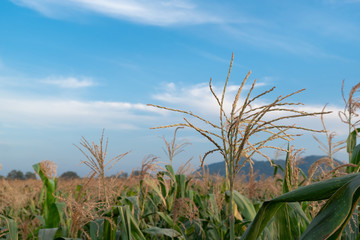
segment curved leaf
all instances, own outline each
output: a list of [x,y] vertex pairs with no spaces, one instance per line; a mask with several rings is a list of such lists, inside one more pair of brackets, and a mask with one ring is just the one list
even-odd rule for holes
[[172,238],[176,237],[180,237],[181,235],[180,233],[173,229],[167,228],[151,227],[144,230],[143,231],[143,232],[156,236],[164,236],[164,235]]
[[305,186],[284,194],[278,197],[264,203],[258,212],[255,218],[244,234],[241,239],[257,239],[268,223],[281,207],[288,202],[317,201],[330,198],[320,212],[314,219],[303,234],[301,239],[330,239],[333,237],[340,236],[347,223],[350,218],[360,196],[360,174],[350,174],[342,177],[335,178]]
[[8,229],[9,233],[8,237],[10,237],[7,239],[14,240],[18,240],[18,233],[17,226],[16,222],[12,219],[6,217],[0,214],[0,218],[4,219],[7,224]]
[[360,197],[360,175],[347,183],[342,187],[329,199],[325,205],[311,223],[304,233],[301,239],[338,239],[348,222],[355,208]]
[[251,201],[247,198],[236,191],[234,191],[233,194],[233,198],[238,208],[238,210],[245,219],[250,221],[254,219],[256,215],[256,212],[254,207]]
[[357,167],[348,167],[347,171],[349,172],[353,172],[357,169],[359,168],[360,164],[360,144],[356,146],[353,150],[351,154],[350,163],[353,164],[357,165]]
[[45,240],[54,239],[55,237],[56,231],[57,233],[58,228],[47,228],[43,229],[40,229],[39,232],[39,240]]

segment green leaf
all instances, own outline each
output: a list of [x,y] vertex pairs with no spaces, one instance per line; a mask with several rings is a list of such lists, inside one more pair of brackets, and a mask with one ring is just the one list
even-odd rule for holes
[[174,224],[173,220],[169,215],[162,212],[158,212],[158,214],[168,225],[169,226],[176,230],[177,232],[181,232],[181,228],[176,224]]
[[299,239],[301,235],[309,224],[310,223],[305,214],[301,208],[300,204],[296,202],[290,202],[282,205],[278,210],[274,216],[273,223],[274,231],[270,232],[274,235],[270,239]]
[[69,230],[66,225],[66,217],[65,210],[66,206],[65,202],[55,202],[60,219],[61,226],[62,230],[63,236],[67,235],[67,234]]
[[360,174],[358,176],[342,186],[326,203],[319,213],[314,219],[304,233],[301,239],[338,239],[348,222],[355,208],[360,197]]
[[357,167],[348,167],[348,172],[353,172],[357,170],[359,168],[360,164],[360,144],[358,145],[353,149],[350,160],[350,163],[357,165]]
[[97,219],[91,222],[90,223],[89,229],[89,233],[91,240],[102,240],[104,239],[103,236],[104,223],[104,219]]
[[185,197],[186,185],[186,177],[185,175],[181,175],[177,174],[178,175],[175,175],[176,184],[177,188],[177,198],[183,198]]
[[9,230],[9,235],[8,235],[10,240],[18,240],[18,233],[17,226],[16,222],[12,219],[6,217],[0,214],[0,218],[4,219],[7,224],[8,232]]
[[[238,210],[245,219],[250,221],[254,219],[256,215],[256,212],[254,207],[251,201],[247,198],[236,191],[234,191],[233,194],[233,198],[238,208]],[[229,193],[231,192],[227,191],[228,194],[231,194]]]
[[59,237],[54,240],[82,240],[84,239],[78,238],[71,238],[63,237]]
[[291,163],[289,159],[289,143],[288,146],[288,151],[286,155],[285,166],[285,170],[283,178],[283,186],[282,193],[286,193],[290,191],[291,189],[291,184],[292,186],[291,179],[292,179],[291,172]]
[[46,228],[44,229],[40,229],[39,232],[39,240],[50,240],[55,238],[55,235],[58,229],[59,228]]
[[355,208],[360,195],[360,174],[350,174],[345,176],[315,183],[307,186],[301,187],[291,192],[286,193],[269,201],[264,202],[262,206],[259,210],[256,216],[244,234],[241,239],[257,239],[266,226],[276,213],[288,202],[317,201],[329,198],[329,199],[325,205],[309,225],[303,234],[301,239],[335,239],[340,236],[351,216]]
[[170,177],[174,182],[175,180],[175,171],[174,171],[172,166],[170,165],[166,165],[165,167],[167,171],[165,172],[164,173]]
[[164,235],[172,238],[176,237],[180,237],[181,235],[180,233],[173,229],[167,228],[151,227],[144,230],[143,231],[143,232],[156,236],[162,236]]
[[[349,135],[346,142],[347,142],[347,151],[350,155],[352,153],[356,145],[356,141],[357,135],[355,130],[353,130]],[[357,131],[360,132],[360,128],[358,128]]]

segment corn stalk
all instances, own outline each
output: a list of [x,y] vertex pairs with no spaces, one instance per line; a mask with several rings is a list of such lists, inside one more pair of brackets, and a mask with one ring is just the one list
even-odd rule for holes
[[[317,132],[323,132],[290,124],[284,124],[283,121],[309,116],[325,114],[330,112],[316,112],[312,113],[301,111],[295,108],[303,103],[286,102],[288,98],[303,91],[304,89],[291,93],[287,95],[278,97],[270,103],[258,103],[259,100],[274,91],[275,87],[254,96],[251,96],[256,85],[256,78],[252,83],[248,91],[242,96],[245,85],[252,71],[249,71],[238,89],[229,112],[226,111],[225,101],[225,97],[232,67],[234,55],[232,56],[228,73],[221,95],[216,94],[212,85],[212,79],[210,79],[209,88],[219,107],[219,123],[215,124],[192,112],[150,104],[147,105],[154,107],[174,112],[182,113],[196,120],[200,120],[207,127],[199,127],[194,125],[189,119],[185,118],[183,123],[156,127],[151,129],[178,127],[187,127],[193,129],[211,142],[215,148],[205,153],[202,162],[210,154],[216,152],[220,152],[224,158],[226,166],[226,171],[227,187],[230,192],[229,213],[230,240],[235,239],[234,224],[233,193],[235,176],[246,163],[252,163],[252,158],[254,154],[258,154],[271,162],[271,160],[267,155],[263,153],[263,149],[277,149],[286,152],[286,150],[272,145],[271,142],[279,139],[287,142],[292,140],[299,134],[288,133],[288,130],[293,129]],[[265,136],[263,140],[257,140],[253,136],[261,134]],[[276,113],[278,116],[272,119],[269,115]]]

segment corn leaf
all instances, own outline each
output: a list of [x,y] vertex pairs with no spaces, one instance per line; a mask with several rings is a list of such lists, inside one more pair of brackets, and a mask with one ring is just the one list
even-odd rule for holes
[[180,233],[173,229],[167,228],[151,227],[144,230],[143,231],[143,232],[156,236],[167,236],[172,238],[176,237],[180,237],[181,235]]
[[353,149],[350,160],[350,163],[357,165],[357,167],[348,167],[348,172],[353,172],[359,168],[360,164],[360,144],[358,145]]
[[55,237],[56,231],[57,233],[58,228],[43,228],[45,229],[40,229],[39,232],[39,240],[45,240],[54,239]]
[[12,219],[6,217],[0,214],[0,218],[4,219],[7,224],[8,232],[9,230],[8,239],[13,240],[18,240],[18,233],[17,226],[16,222]]
[[[357,132],[354,129],[349,135],[346,142],[347,144],[347,151],[349,154],[352,153],[356,145]],[[360,132],[360,128],[358,128],[357,131]]]
[[291,192],[286,193],[269,201],[264,202],[262,206],[259,210],[255,218],[247,229],[241,239],[257,239],[266,226],[277,212],[280,209],[288,202],[317,201],[330,198],[329,199],[318,215],[314,219],[303,234],[301,239],[332,239],[340,236],[351,216],[360,196],[360,174],[350,174],[345,176],[331,179],[315,183],[307,186],[301,187]]

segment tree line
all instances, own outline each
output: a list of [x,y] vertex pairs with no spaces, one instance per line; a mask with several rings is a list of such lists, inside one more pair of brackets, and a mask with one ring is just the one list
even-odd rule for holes
[[[0,179],[15,180],[21,180],[36,179],[36,174],[33,172],[27,171],[29,172],[24,173],[20,170],[16,170],[14,169],[8,173],[6,177],[1,175],[0,174]],[[78,174],[76,172],[72,171],[67,171],[63,173],[62,173],[59,178],[64,179],[75,179],[80,178]],[[122,174],[112,175],[109,177],[128,178],[128,173],[124,172],[120,173]],[[134,176],[136,176],[140,174],[140,171],[136,170],[131,174]]]

